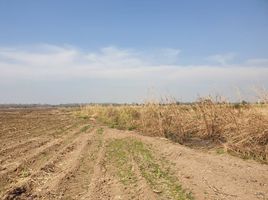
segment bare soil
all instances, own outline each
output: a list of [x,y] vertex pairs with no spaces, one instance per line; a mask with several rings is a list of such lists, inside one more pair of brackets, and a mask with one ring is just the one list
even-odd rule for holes
[[32,109],[0,109],[0,199],[94,199],[112,199],[116,200],[135,199],[146,199],[150,200],[159,199],[212,199],[241,200],[268,199],[268,166],[252,160],[244,160],[212,149],[208,151],[186,147],[162,138],[145,137],[134,131],[122,131],[101,126],[87,118],[80,118],[73,115],[72,110],[66,109],[41,109],[36,108]]

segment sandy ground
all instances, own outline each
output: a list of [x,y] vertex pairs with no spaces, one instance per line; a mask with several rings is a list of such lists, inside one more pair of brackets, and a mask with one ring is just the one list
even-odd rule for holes
[[6,109],[0,111],[0,199],[115,199],[201,199],[251,200],[258,199],[268,199],[268,166],[251,160],[244,160],[225,154],[218,154],[214,151],[204,152],[173,143],[163,138],[155,138],[143,136],[135,132],[115,130],[100,126],[86,119],[74,117],[69,111],[54,109]]

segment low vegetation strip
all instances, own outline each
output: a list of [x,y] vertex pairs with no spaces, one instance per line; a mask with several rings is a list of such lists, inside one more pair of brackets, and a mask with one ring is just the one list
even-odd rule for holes
[[[153,192],[157,193],[157,197],[160,199],[172,199],[183,200],[192,199],[191,193],[188,193],[182,189],[177,179],[171,175],[166,167],[157,162],[148,146],[136,139],[127,138],[125,139],[115,139],[111,141],[108,145],[108,151],[107,155],[110,160],[109,163],[115,163],[117,170],[117,174],[124,185],[137,185],[138,180],[140,179],[139,174],[141,174],[142,178],[146,180]],[[135,172],[135,165],[137,165],[139,173]]]
[[150,103],[139,105],[125,105],[117,106],[113,105],[109,106],[93,105],[82,107],[78,114],[92,120],[96,120],[113,128],[133,130],[135,129],[146,135],[162,137],[165,137],[182,144],[186,144],[193,139],[197,139],[205,141],[209,141],[222,146],[225,152],[229,152],[244,158],[252,158],[267,163],[268,151],[268,108],[267,104],[252,104],[243,102],[239,104],[229,103],[225,101],[209,98],[203,98],[192,104],[162,103]]

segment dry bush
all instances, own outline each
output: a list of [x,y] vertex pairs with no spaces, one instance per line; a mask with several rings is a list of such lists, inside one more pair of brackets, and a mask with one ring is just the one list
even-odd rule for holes
[[195,125],[197,128],[197,135],[202,138],[207,139],[211,139],[217,141],[225,142],[230,135],[234,133],[239,134],[240,129],[239,125],[237,121],[241,116],[241,110],[236,108],[231,104],[225,101],[214,100],[210,97],[208,98],[203,98],[199,99],[199,101],[192,105],[193,109],[195,112]]
[[239,134],[232,134],[232,137],[228,138],[227,145],[228,151],[237,154],[241,155],[245,158],[250,158],[252,157],[263,161],[267,161],[268,155],[268,117],[259,112],[253,107],[243,111],[243,117],[239,119],[240,130]]
[[173,103],[173,104],[164,105],[163,108],[161,115],[162,117],[162,123],[164,134],[164,136],[172,140],[177,142],[182,143],[189,138],[193,136],[196,132],[196,128],[194,124],[195,123],[193,115],[194,113],[191,107],[190,106],[182,105],[178,105]]
[[197,137],[204,139],[210,139],[222,142],[228,151],[246,158],[253,158],[267,162],[268,152],[268,115],[263,114],[262,110],[268,108],[264,105],[260,110],[256,104],[236,104],[236,105],[223,101],[214,101],[210,98],[205,98],[192,105],[196,113]]
[[140,110],[140,123],[138,128],[144,133],[145,133],[151,136],[158,136],[163,137],[164,135],[163,125],[161,112],[162,110],[160,104],[154,103],[148,103],[144,105],[143,105],[141,109]]
[[187,105],[179,105],[174,102],[162,103],[150,102],[142,105],[106,106],[99,105],[82,108],[80,113],[96,119],[101,122],[113,128],[126,129],[130,130],[135,129],[139,130],[141,133],[152,136],[165,137],[182,144],[192,138],[198,138],[202,140],[209,140],[219,144],[223,144],[226,148],[226,151],[231,152],[244,157],[253,157],[260,160],[267,161],[268,147],[268,107],[264,104],[260,105],[252,104],[233,104],[219,98],[209,98],[200,98],[197,102]]

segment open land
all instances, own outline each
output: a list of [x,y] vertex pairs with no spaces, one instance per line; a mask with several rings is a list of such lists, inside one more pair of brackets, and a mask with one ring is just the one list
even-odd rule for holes
[[97,199],[153,199],[212,199],[241,200],[268,199],[268,165],[253,159],[245,160],[213,148],[207,149],[189,147],[160,136],[152,137],[141,134],[138,130],[120,130],[108,127],[89,117],[79,117],[74,114],[74,108],[21,108],[17,109],[4,108],[0,109],[0,199]]

